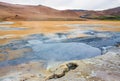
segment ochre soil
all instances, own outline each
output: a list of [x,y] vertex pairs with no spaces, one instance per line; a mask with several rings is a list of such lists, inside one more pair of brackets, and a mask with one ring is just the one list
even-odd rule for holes
[[[76,28],[66,26],[65,24],[94,24],[109,25],[113,27],[98,27],[94,28],[94,30],[103,31],[120,31],[120,21],[101,21],[93,20],[90,20],[86,21],[12,21],[16,23],[15,24],[9,25],[0,25],[0,26],[4,26],[19,27],[24,27],[28,29],[22,30],[12,30],[8,31],[0,30],[0,37],[4,37],[2,38],[4,39],[0,39],[0,44],[2,44],[6,43],[10,40],[21,38],[24,36],[31,34],[35,34],[42,33],[47,34],[61,32],[67,32],[73,29],[74,29]],[[78,30],[85,30],[87,29],[81,28]],[[86,36],[83,34],[81,34],[81,36]],[[7,36],[7,38],[4,38],[5,37]]]

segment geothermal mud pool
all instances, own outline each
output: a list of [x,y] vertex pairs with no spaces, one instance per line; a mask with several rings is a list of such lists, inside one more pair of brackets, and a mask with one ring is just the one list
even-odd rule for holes
[[[1,70],[5,67],[16,66],[20,66],[18,65],[23,64],[36,61],[37,62],[41,62],[46,63],[42,66],[45,68],[49,67],[49,65],[53,65],[51,63],[55,64],[56,63],[62,63],[68,61],[77,60],[81,60],[90,58],[102,55],[107,53],[111,48],[120,44],[120,32],[104,31],[98,31],[94,29],[103,26],[105,25],[95,25],[73,24],[75,25],[70,24],[66,26],[73,27],[75,27],[75,29],[63,33],[61,32],[49,34],[43,34],[45,33],[38,34],[34,34],[28,35],[24,37],[21,39],[12,40],[6,44],[0,45],[0,68],[3,68]],[[24,30],[24,28],[15,28],[3,27],[4,26],[0,27],[0,30],[8,31],[13,30]],[[82,28],[82,27],[86,29],[87,30],[81,30],[77,28]],[[81,37],[78,35],[83,34],[86,36]],[[109,27],[108,24],[107,27]],[[117,50],[119,50],[118,48]],[[2,80],[4,81],[4,79]]]
[[[113,46],[119,44],[120,40],[120,33],[118,32],[107,32],[89,31],[85,31],[84,34],[88,34],[90,36],[86,37],[67,38],[67,36],[71,35],[71,32],[65,33],[54,34],[52,35],[36,34],[25,37],[23,39],[19,40],[14,40],[9,43],[5,45],[1,45],[0,50],[1,50],[1,54],[4,54],[5,56],[3,62],[7,62],[10,64],[16,64],[23,61],[33,60],[37,60],[52,61],[64,61],[73,60],[77,60],[94,57],[100,55],[105,51],[111,46]],[[19,56],[15,56],[18,58],[12,58],[12,61],[9,57],[10,55],[9,51],[15,53],[14,51],[20,51],[20,49],[23,54],[21,54],[19,58]],[[1,60],[1,62],[0,64],[3,64]],[[23,49],[23,53],[22,51]],[[5,64],[7,63],[3,63]]]

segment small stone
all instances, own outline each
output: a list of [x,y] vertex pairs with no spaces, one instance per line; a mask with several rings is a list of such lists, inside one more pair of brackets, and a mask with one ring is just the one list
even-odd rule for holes
[[69,70],[73,70],[77,68],[79,66],[75,63],[69,63],[67,64],[66,64]]

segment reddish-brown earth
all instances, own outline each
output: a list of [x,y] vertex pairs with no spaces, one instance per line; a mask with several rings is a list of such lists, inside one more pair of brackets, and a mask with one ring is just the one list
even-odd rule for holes
[[44,6],[40,5],[36,6],[25,5],[21,5],[11,4],[0,2],[0,13],[1,11],[0,16],[0,18],[4,20],[11,20],[9,19],[22,20],[20,19],[25,20],[38,20],[52,18],[78,18],[78,16],[75,12],[68,10],[61,11],[54,9]]
[[120,7],[115,8],[107,10],[100,11],[96,11],[80,10],[57,10],[46,6],[40,5],[33,6],[31,5],[26,5],[12,4],[0,2],[0,20],[52,20],[50,19],[57,20],[62,20],[60,19],[69,20],[74,19],[81,20],[81,16],[82,18],[84,17],[88,18],[86,17],[92,18],[100,16],[113,15],[120,15]]

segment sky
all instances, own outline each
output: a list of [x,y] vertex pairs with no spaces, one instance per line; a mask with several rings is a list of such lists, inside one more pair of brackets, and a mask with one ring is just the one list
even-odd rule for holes
[[91,10],[102,10],[116,7],[120,6],[120,0],[0,0],[0,2],[6,2],[16,4],[32,5],[43,5],[57,9],[61,10],[68,9],[76,9]]

